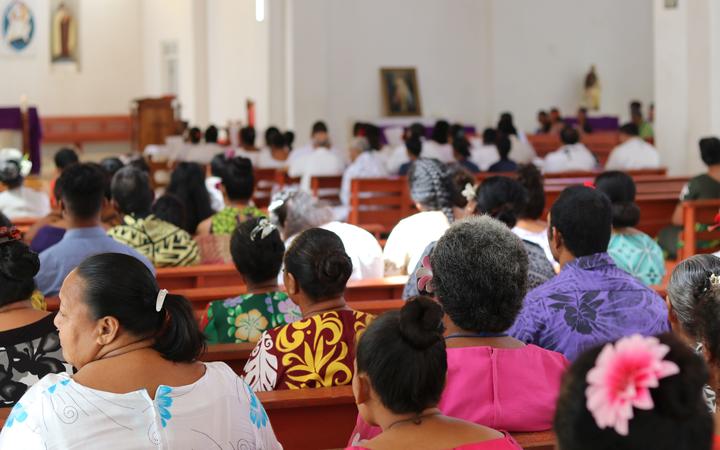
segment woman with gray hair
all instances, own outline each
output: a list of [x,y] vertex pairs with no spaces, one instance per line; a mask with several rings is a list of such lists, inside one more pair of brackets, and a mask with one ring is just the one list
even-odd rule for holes
[[[707,359],[711,372],[716,375],[710,378],[718,384],[720,373],[720,258],[709,254],[700,254],[681,261],[672,272],[667,289],[667,300],[671,329],[687,342],[693,343],[695,349]],[[720,387],[716,385],[712,389],[706,386],[704,393],[709,409],[714,412],[716,408],[716,389]]]
[[[437,243],[429,259],[430,266],[424,276],[427,287],[435,296],[444,309],[445,340],[447,348],[447,380],[438,408],[446,415],[494,428],[513,432],[546,430],[551,428],[562,375],[569,364],[564,355],[532,345],[527,345],[507,335],[506,331],[512,326],[522,307],[527,285],[528,258],[522,241],[501,222],[486,216],[467,218],[452,225]],[[378,429],[372,430],[359,419],[353,439],[368,439],[379,433]]]
[[436,241],[449,227],[454,222],[456,215],[454,208],[457,195],[457,190],[453,182],[452,173],[448,167],[438,160],[421,158],[413,162],[408,173],[408,180],[411,197],[419,212],[398,222],[389,235],[384,250],[383,257],[385,265],[385,275],[405,275],[417,265],[425,248],[432,242]]
[[334,220],[332,209],[302,190],[287,189],[274,194],[269,209],[271,221],[278,226],[287,249],[298,234],[310,228],[321,228],[331,231],[339,236],[353,265],[351,280],[357,280],[379,278],[383,277],[382,249],[373,235],[359,227]]

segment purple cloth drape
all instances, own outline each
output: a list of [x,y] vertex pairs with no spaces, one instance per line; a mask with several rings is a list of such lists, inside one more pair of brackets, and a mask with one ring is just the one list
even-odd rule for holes
[[[32,107],[28,109],[30,159],[33,165],[31,173],[36,174],[40,173],[41,161],[40,145],[42,133],[41,130],[41,125],[37,109],[38,108]],[[0,108],[0,129],[9,129],[22,131],[22,116],[20,107],[11,107],[9,108]]]

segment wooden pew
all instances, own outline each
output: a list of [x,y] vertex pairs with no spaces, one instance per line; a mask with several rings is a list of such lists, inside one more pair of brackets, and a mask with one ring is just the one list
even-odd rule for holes
[[[720,199],[706,200],[687,201],[682,203],[683,209],[683,228],[680,239],[683,241],[683,246],[679,251],[679,256],[680,260],[684,259],[699,253],[711,253],[720,249],[720,229],[709,231],[697,231],[697,224],[708,225],[714,225],[716,221],[715,218],[720,210]],[[708,248],[698,248],[698,241],[709,241],[713,244]]]
[[318,199],[327,202],[332,205],[337,205],[341,204],[340,193],[342,181],[342,176],[315,176],[311,178],[311,191],[313,196]]
[[253,201],[257,207],[263,209],[268,207],[271,199],[272,191],[274,186],[276,174],[276,169],[254,169],[253,173],[254,175],[254,188]]
[[38,218],[32,217],[25,217],[23,218],[17,218],[10,220],[13,224],[20,232],[25,233],[37,222]]
[[127,115],[109,115],[99,116],[71,116],[41,117],[43,136],[43,143],[50,143],[73,144],[78,148],[82,150],[84,144],[88,142],[130,142],[132,133],[131,117]]
[[218,265],[199,265],[186,267],[168,268],[159,268],[156,272],[156,277],[161,288],[172,290],[208,287],[233,286],[244,285],[233,264],[220,264]]
[[415,209],[410,197],[408,184],[405,177],[398,177],[394,178],[358,178],[351,180],[350,209],[348,222],[372,230],[371,232],[389,233],[399,220],[412,214]]

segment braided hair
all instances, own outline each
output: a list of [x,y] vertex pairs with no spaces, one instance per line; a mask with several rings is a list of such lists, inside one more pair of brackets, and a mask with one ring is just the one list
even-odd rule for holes
[[408,178],[410,190],[410,194],[414,202],[419,204],[426,209],[432,211],[442,211],[446,216],[451,224],[454,222],[453,204],[453,193],[455,189],[450,170],[441,162],[435,159],[426,159],[422,158],[413,162],[408,172]]

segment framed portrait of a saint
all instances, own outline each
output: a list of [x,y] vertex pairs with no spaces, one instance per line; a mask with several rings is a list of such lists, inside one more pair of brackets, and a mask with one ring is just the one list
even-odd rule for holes
[[78,17],[79,9],[79,2],[76,0],[50,0],[50,54],[52,63],[72,63],[77,64],[79,61]]
[[384,111],[385,116],[419,116],[422,114],[420,94],[418,87],[416,68],[381,68],[380,72]]
[[37,31],[38,25],[36,21],[36,16],[38,8],[37,0],[0,0],[0,55],[14,57],[35,56],[37,45]]

